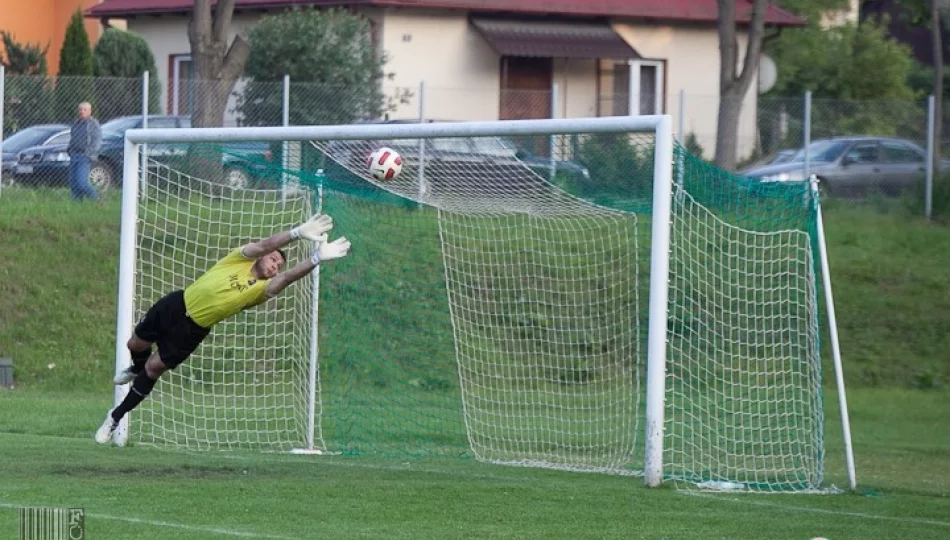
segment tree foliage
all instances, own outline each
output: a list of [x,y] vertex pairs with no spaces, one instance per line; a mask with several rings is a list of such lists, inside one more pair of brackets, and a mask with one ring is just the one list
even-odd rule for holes
[[161,90],[155,58],[144,38],[132,32],[111,28],[105,31],[98,41],[93,52],[96,93],[98,97],[98,111],[96,115],[101,119],[109,119],[119,116],[140,114],[142,110],[141,99],[141,77],[144,72],[149,71],[149,113],[160,112]]
[[76,108],[80,102],[89,101],[95,106],[93,78],[93,68],[92,51],[84,25],[81,11],[77,9],[73,14],[67,27],[60,53],[59,76],[55,82],[55,114],[57,121],[68,122],[76,115]]
[[[785,28],[776,38],[766,43],[765,52],[776,61],[778,76],[775,87],[761,100],[758,118],[761,147],[767,152],[782,147],[799,147],[802,141],[801,103],[805,92],[812,92],[812,139],[854,134],[893,136],[902,136],[921,141],[926,126],[921,95],[909,83],[917,69],[910,47],[889,37],[886,21],[870,20],[829,26],[834,10],[847,7],[845,0],[786,0],[780,5],[806,19],[808,25],[798,28]],[[769,99],[790,97],[790,102],[777,101],[765,106]]]
[[777,83],[770,95],[779,96],[799,97],[810,90],[814,98],[853,100],[910,100],[917,97],[908,82],[915,69],[915,63],[909,47],[889,37],[884,23],[868,19],[858,25],[851,23],[823,30],[816,22],[804,28],[787,30],[766,51],[775,61],[778,68]]
[[[945,39],[949,4],[948,0],[899,0],[903,19],[910,24],[929,27],[933,58],[932,67],[928,68],[930,75],[929,91],[934,97],[934,117],[940,119],[944,118],[944,106],[947,89],[944,61]],[[934,124],[932,137],[934,151],[931,156],[933,169],[939,171],[942,160],[943,122],[939,121]],[[910,84],[914,85],[914,79],[912,75]]]
[[237,104],[246,125],[277,125],[282,119],[282,90],[280,82],[288,74],[295,88],[291,93],[290,122],[297,125],[339,124],[375,118],[392,109],[396,101],[406,99],[408,92],[387,98],[381,88],[382,81],[393,76],[385,74],[386,57],[375,52],[370,39],[370,26],[366,19],[342,9],[297,8],[280,14],[265,16],[250,32],[251,51],[245,74],[251,78]]
[[47,77],[47,65],[46,54],[49,46],[43,47],[38,44],[23,44],[17,41],[11,32],[0,31],[0,35],[5,53],[1,60],[6,72],[6,80],[3,106],[5,111],[3,129],[7,134],[31,125],[49,121],[51,114],[49,81]]
[[[789,11],[806,20],[809,28],[814,27],[820,27],[823,20],[827,18],[828,14],[841,10],[849,9],[850,0],[779,0],[776,4],[783,9]],[[788,32],[794,32],[801,29],[786,29],[782,31],[782,37]]]
[[157,74],[156,61],[145,39],[131,31],[125,31],[114,28],[108,28],[98,40],[94,52],[94,72],[96,76],[105,77],[136,78],[141,76],[144,71]]
[[93,68],[92,51],[88,35],[84,27],[82,12],[78,8],[73,14],[67,27],[64,40],[60,52],[59,76],[93,76]]
[[49,46],[43,47],[38,44],[22,44],[17,41],[12,33],[0,30],[0,39],[2,39],[5,55],[2,61],[8,75],[31,75],[46,76],[48,67],[46,57]]

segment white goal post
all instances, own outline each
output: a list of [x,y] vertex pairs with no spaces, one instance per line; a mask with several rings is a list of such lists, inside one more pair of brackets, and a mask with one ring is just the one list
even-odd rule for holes
[[[671,266],[671,253],[678,249],[675,235],[683,231],[687,234],[721,234],[729,242],[751,242],[750,256],[764,259],[750,262],[741,256],[749,274],[769,273],[777,255],[767,243],[775,241],[777,249],[805,250],[805,262],[820,258],[820,270],[827,272],[826,252],[820,221],[817,239],[784,232],[774,238],[738,229],[711,215],[693,215],[702,211],[702,206],[685,194],[686,204],[691,205],[681,216],[674,207],[684,193],[674,192],[683,189],[681,177],[674,183],[675,147],[671,117],[667,115],[572,119],[410,124],[372,124],[325,126],[162,129],[134,129],[126,132],[125,139],[116,338],[116,372],[126,368],[131,360],[125,345],[130,336],[136,319],[136,260],[142,256],[137,240],[142,199],[140,190],[149,188],[141,163],[141,146],[178,143],[213,144],[248,141],[282,143],[297,141],[305,144],[319,142],[407,139],[434,139],[536,136],[591,136],[597,134],[641,134],[651,138],[652,174],[652,205],[645,223],[649,223],[649,284],[646,347],[645,409],[644,424],[637,428],[643,435],[641,471],[648,486],[657,487],[666,479],[681,480],[710,487],[731,485],[730,473],[717,473],[715,463],[688,465],[686,471],[670,470],[670,460],[692,459],[683,448],[668,448],[664,446],[671,435],[670,423],[681,421],[678,417],[671,419],[669,411],[684,399],[691,399],[690,393],[703,394],[705,389],[688,388],[670,378],[681,376],[671,372],[671,301],[671,282],[675,288]],[[320,419],[318,379],[320,375],[316,323],[318,281],[314,277],[312,293],[305,297],[314,304],[303,311],[309,319],[302,325],[310,342],[306,370],[294,373],[308,378],[304,409],[305,422],[304,451],[325,451],[319,432]],[[804,463],[788,473],[806,478],[802,484],[817,488],[823,473],[809,468],[821,467],[823,459],[821,417],[807,419],[808,428],[800,430],[818,438],[803,444],[814,454],[816,463],[794,455],[783,456],[790,461]],[[811,385],[806,389],[790,389],[804,402],[819,409],[809,414],[820,415],[820,376],[805,374],[784,380],[782,384]],[[688,349],[688,353],[677,352],[677,362],[683,361],[684,353],[697,369],[706,369],[702,350],[717,350],[698,341],[717,333],[706,328],[702,337],[681,339],[676,346]],[[797,283],[802,289],[795,291],[809,303],[798,310],[806,314],[815,312],[819,280],[804,263],[797,271],[804,272]],[[829,277],[824,274],[824,292],[832,321],[831,344],[835,360],[835,371],[841,406],[845,407],[843,379],[834,320]],[[768,418],[750,417],[748,411],[722,411],[710,415],[721,414],[723,423],[750,421],[756,426],[741,429],[760,429],[774,436],[788,428],[767,426]],[[784,369],[820,371],[820,361],[817,357],[817,336],[810,335],[801,347],[810,365],[800,368],[786,358],[776,359],[776,366],[795,366]],[[573,468],[555,460],[552,464],[531,455],[521,459],[506,457],[485,457],[485,461]],[[852,489],[856,484],[846,409],[842,409],[842,418],[845,435],[849,479]],[[739,462],[755,463],[755,456],[748,454],[758,441],[740,441],[735,450],[725,449],[720,452],[738,452],[732,456]],[[479,434],[473,435],[473,422],[481,422],[491,417],[488,413],[476,418],[467,408],[465,419],[470,443],[475,447]],[[744,380],[741,374],[731,373],[724,384],[756,386],[755,377],[766,380],[770,377],[759,374]],[[596,204],[578,200],[574,212],[583,212],[586,207],[592,212],[615,213],[620,211],[601,208]],[[450,305],[457,340],[464,339],[460,326],[468,323],[459,320],[459,304]],[[731,403],[749,399],[757,392],[742,390],[723,398]],[[769,337],[790,334],[795,328],[770,328],[759,332],[759,337],[767,333]],[[119,440],[125,440],[129,433],[128,414],[119,426]],[[125,396],[126,387],[116,387],[114,398],[117,404]],[[812,334],[817,331],[816,324],[806,320],[802,331]],[[706,428],[694,430],[690,428],[683,437],[702,436]],[[719,375],[734,368],[729,366],[709,368]],[[463,408],[473,407],[466,399],[471,390],[463,389]],[[704,395],[702,407],[718,407]],[[579,470],[601,470],[599,466],[578,465]],[[691,253],[675,264],[691,264]],[[568,194],[558,194],[558,201],[572,200]],[[617,466],[608,464],[603,470],[616,472]],[[413,200],[414,195],[400,192],[396,194]],[[715,441],[697,441],[696,445],[715,444]],[[763,485],[771,481],[771,477],[763,473]],[[782,399],[763,390],[768,399]],[[438,208],[442,220],[442,213],[458,209]],[[772,411],[766,414],[776,418],[783,413]],[[820,246],[819,252],[812,254],[810,246]],[[443,243],[452,233],[443,230]],[[781,344],[774,344],[774,350],[785,350]],[[449,299],[459,294],[449,290]],[[784,270],[780,280],[789,279]],[[737,485],[749,480],[735,479]],[[640,419],[631,419],[636,427]],[[631,410],[639,410],[637,402]],[[463,379],[461,385],[471,384]]]

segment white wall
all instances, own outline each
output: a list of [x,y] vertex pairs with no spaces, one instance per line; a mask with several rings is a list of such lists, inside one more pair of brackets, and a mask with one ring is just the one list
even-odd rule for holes
[[598,64],[596,60],[591,59],[559,58],[554,60],[554,71],[553,82],[558,86],[558,103],[554,112],[555,117],[562,118],[575,118],[597,116],[598,88],[597,84],[598,72]]
[[385,70],[395,75],[394,80],[386,82],[386,87],[409,88],[415,96],[412,100],[391,113],[391,118],[418,118],[418,98],[420,81],[425,81],[424,107],[426,118],[441,120],[490,120],[498,118],[499,110],[500,61],[498,56],[468,22],[467,13],[389,8],[384,11],[380,45],[389,58]]
[[848,5],[839,10],[829,10],[825,12],[822,18],[821,23],[822,28],[826,29],[834,27],[842,26],[846,24],[858,24],[860,16],[860,4],[859,0],[848,0]]
[[[163,113],[169,113],[168,106],[170,92],[169,83],[170,78],[169,67],[169,59],[171,55],[190,55],[190,45],[187,33],[188,16],[169,16],[138,17],[127,21],[128,29],[141,35],[148,43],[155,58],[162,87],[162,97],[161,104]],[[244,33],[259,20],[260,15],[236,14],[229,35],[231,40],[240,32]],[[229,102],[224,125],[231,126],[236,125],[236,119],[230,111],[234,106],[234,99]]]
[[[395,79],[387,86],[408,88],[418,95],[419,81],[425,81],[425,117],[444,120],[492,120],[498,118],[500,105],[500,57],[469,22],[467,13],[445,11],[391,8],[385,10],[381,44],[390,59],[385,71],[395,73]],[[595,115],[597,102],[597,65],[595,60],[555,58],[553,78],[559,89],[559,100],[554,112],[558,117],[582,117]],[[414,118],[418,116],[418,102],[414,99],[391,114],[392,118]]]
[[[679,103],[681,90],[685,91],[684,135],[694,133],[705,152],[705,157],[710,158],[714,155],[719,101],[719,56],[718,37],[715,27],[701,28],[685,28],[614,22],[614,29],[645,59],[666,61],[665,85],[666,89],[666,112],[673,116],[674,130],[679,126],[680,116]],[[757,79],[744,99],[739,126],[738,159],[743,159],[754,150],[756,137]],[[739,34],[740,62],[745,49],[746,42],[745,35]]]

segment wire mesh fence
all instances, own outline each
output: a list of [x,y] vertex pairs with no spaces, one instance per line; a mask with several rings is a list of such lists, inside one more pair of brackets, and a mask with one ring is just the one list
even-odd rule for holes
[[[301,82],[240,80],[234,84],[174,77],[172,83],[143,79],[6,75],[3,81],[3,186],[68,187],[70,129],[76,118],[78,103],[88,102],[103,131],[102,147],[90,166],[90,180],[98,190],[115,186],[121,170],[122,136],[127,129],[141,127],[145,101],[148,108],[148,127],[317,125],[368,122],[471,121],[604,116],[670,113],[679,141],[696,156],[709,160],[715,158],[721,101],[718,96],[671,93],[664,96],[616,93],[599,88],[510,89],[491,86],[462,88],[421,84],[411,87],[386,84],[379,87],[349,87]],[[872,157],[884,166],[888,159],[903,159],[905,185],[921,185],[928,160],[928,104],[923,100],[899,102],[813,99],[807,111],[804,98],[746,98],[737,114],[736,149],[739,173],[812,159],[818,154],[803,156],[804,141],[820,142],[843,137],[873,137],[894,139],[905,151],[881,146]],[[575,160],[578,145],[566,140],[527,139],[510,141],[520,153],[533,159]],[[937,149],[943,154],[950,152],[950,113],[942,119],[944,139]],[[267,150],[274,159],[283,159],[291,153],[281,144]]]

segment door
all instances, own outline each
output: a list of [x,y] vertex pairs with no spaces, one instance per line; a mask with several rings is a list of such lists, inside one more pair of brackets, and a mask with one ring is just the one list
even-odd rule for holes
[[649,115],[662,114],[664,103],[664,62],[655,60],[633,60],[622,62],[614,62],[605,69],[601,63],[601,81],[608,83],[601,87],[601,105],[600,114],[611,114],[615,116],[636,115]]
[[638,62],[639,66],[639,82],[638,80],[639,107],[638,112],[642,115],[651,115],[660,114],[662,99],[662,93],[661,64],[654,62]]
[[501,60],[501,97],[500,120],[531,119],[542,119],[551,118],[551,91],[553,79],[553,58],[519,57],[504,56]]
[[838,164],[832,170],[822,173],[828,183],[828,189],[833,193],[839,195],[851,195],[864,192],[873,186],[878,186],[883,178],[880,161],[880,150],[878,141],[861,141],[854,144],[845,153]]
[[191,114],[195,88],[192,82],[193,78],[191,57],[187,55],[180,55],[173,58],[172,86],[172,100],[170,110],[171,114],[175,116]]
[[[504,56],[501,60],[500,120],[545,119],[552,117],[551,100],[551,91],[553,80],[553,59],[549,58]],[[536,154],[546,156],[549,152],[549,140],[544,137],[520,137],[514,140],[520,146]]]
[[886,194],[897,195],[910,188],[921,178],[925,171],[926,155],[922,150],[900,141],[881,141],[881,167],[882,173],[881,188]]

